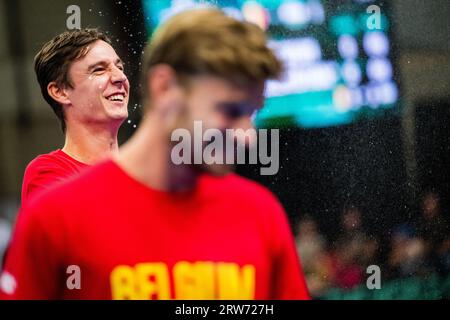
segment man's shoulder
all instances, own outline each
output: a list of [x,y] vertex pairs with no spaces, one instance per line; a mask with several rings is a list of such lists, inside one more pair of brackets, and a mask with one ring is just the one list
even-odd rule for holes
[[280,232],[284,232],[284,228],[287,224],[287,217],[284,208],[278,199],[268,188],[257,182],[235,174],[230,174],[222,179],[223,186],[218,189],[222,201],[228,204],[233,203],[233,210],[238,218],[242,218],[244,214],[255,223],[260,226],[263,231],[269,238],[276,235]]
[[275,195],[267,188],[261,184],[257,182],[244,177],[237,174],[232,173],[222,178],[217,180],[215,189],[220,192],[225,196],[231,199],[236,199],[244,200],[248,203],[255,203],[261,205],[271,205],[278,206],[279,202]]
[[111,187],[114,185],[111,181],[114,177],[115,166],[111,160],[108,160],[86,169],[79,174],[68,178],[55,184],[35,197],[30,205],[46,205],[49,203],[56,204],[60,203],[66,205],[69,203],[75,203],[84,197],[88,197],[98,193],[106,187]]
[[88,166],[77,161],[58,149],[47,154],[40,155],[33,159],[27,166],[24,173],[22,189],[22,201],[28,198],[30,194],[34,194],[36,190],[42,190],[47,189],[53,184],[69,178],[79,173],[83,170],[88,167]]
[[271,191],[261,184],[248,178],[241,176],[237,174],[230,174],[225,178],[228,185],[228,187],[239,192],[245,191],[247,193],[252,193],[256,195],[264,195],[268,196],[273,197],[273,195]]
[[25,172],[27,174],[35,174],[44,173],[48,171],[73,171],[74,165],[70,164],[66,157],[61,154],[61,150],[58,149],[49,153],[40,155],[34,158],[27,166]]
[[58,150],[56,150],[46,154],[41,154],[37,156],[29,162],[27,166],[27,170],[28,170],[44,166],[49,164],[53,164],[58,162],[57,159],[58,158],[57,153]]
[[62,158],[63,160],[61,149],[57,149],[48,153],[38,155],[29,163],[31,164],[48,163],[60,161]]

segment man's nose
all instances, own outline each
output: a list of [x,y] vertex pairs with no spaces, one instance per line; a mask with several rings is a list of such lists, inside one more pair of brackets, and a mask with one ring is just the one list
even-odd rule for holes
[[234,129],[242,129],[236,131],[234,136],[236,140],[248,146],[253,146],[257,141],[257,132],[253,124],[252,120],[250,116],[245,115],[236,120],[235,124]]
[[238,123],[239,127],[243,129],[243,130],[254,129],[254,126],[252,121],[251,116],[245,115],[241,117],[240,117],[238,121],[239,121]]
[[126,81],[127,79],[127,78],[124,72],[120,69],[116,67],[114,67],[112,71],[111,79],[112,83],[116,84],[117,83],[122,83]]

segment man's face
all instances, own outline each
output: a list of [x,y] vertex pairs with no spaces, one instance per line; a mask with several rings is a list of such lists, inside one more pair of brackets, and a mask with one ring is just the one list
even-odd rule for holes
[[106,42],[99,40],[89,45],[89,52],[80,59],[72,63],[69,69],[69,75],[73,88],[67,88],[68,95],[71,105],[66,110],[66,114],[70,111],[70,117],[84,123],[121,123],[128,117],[129,81],[124,73],[123,64],[113,48]]
[[[215,175],[224,175],[234,170],[234,165],[230,164],[225,164],[225,152],[234,152],[234,163],[236,163],[235,147],[231,150],[225,150],[227,141],[226,129],[241,129],[245,130],[250,129],[254,129],[251,119],[252,114],[261,107],[263,103],[264,82],[259,83],[249,86],[239,87],[225,80],[211,76],[200,76],[189,80],[188,88],[183,90],[184,94],[185,109],[181,126],[188,129],[194,138],[193,128],[194,126],[194,121],[201,121],[203,134],[208,129],[213,128],[221,131],[223,138],[223,149],[219,151],[218,158],[223,159],[223,164],[216,164],[218,163],[195,165],[199,170],[208,172]],[[256,141],[250,139],[244,135],[235,134],[231,139],[236,147],[238,142],[248,146],[254,144]],[[207,145],[212,142],[203,142],[202,147],[202,153]],[[191,155],[194,156],[194,148]]]

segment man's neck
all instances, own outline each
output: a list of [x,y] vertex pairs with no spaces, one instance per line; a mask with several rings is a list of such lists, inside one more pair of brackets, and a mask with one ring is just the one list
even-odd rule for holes
[[172,147],[170,141],[170,134],[162,126],[163,121],[150,111],[143,119],[138,129],[133,136],[121,149],[120,154],[115,157],[116,163],[127,173],[132,177],[150,188],[170,192],[183,192],[192,190],[195,186],[198,176],[198,172],[190,165],[175,165],[171,160],[171,153]]
[[73,158],[88,165],[92,165],[105,159],[110,158],[118,154],[118,144],[117,137],[119,126],[105,126],[101,125],[97,126],[88,126],[79,124],[73,125],[68,125],[66,133],[65,144],[62,150],[64,152]]

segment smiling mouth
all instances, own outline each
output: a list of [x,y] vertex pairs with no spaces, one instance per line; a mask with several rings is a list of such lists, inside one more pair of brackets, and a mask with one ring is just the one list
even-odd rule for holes
[[125,98],[125,95],[121,93],[119,94],[114,94],[108,97],[106,97],[107,100],[117,102],[123,102]]

